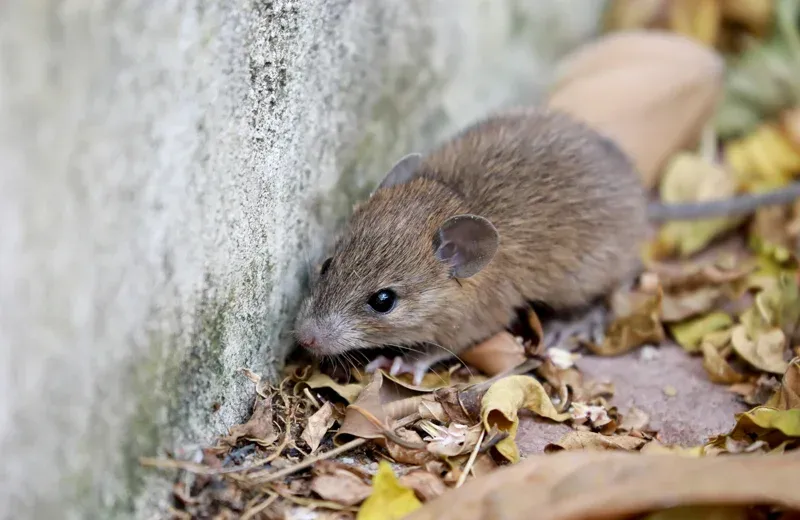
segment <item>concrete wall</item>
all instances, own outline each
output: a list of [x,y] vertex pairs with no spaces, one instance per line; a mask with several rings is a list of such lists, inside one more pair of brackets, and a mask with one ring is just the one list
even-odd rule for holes
[[402,153],[427,149],[443,136],[492,108],[535,97],[549,79],[554,60],[592,33],[602,2],[595,0],[160,0],[55,1],[9,0],[0,3],[0,454],[0,510],[5,518],[102,518],[148,516],[166,497],[168,488],[156,473],[139,469],[135,458],[168,448],[188,451],[239,421],[252,400],[251,385],[236,372],[239,366],[274,374],[289,345],[286,327],[298,300],[308,259],[316,255],[326,232]]

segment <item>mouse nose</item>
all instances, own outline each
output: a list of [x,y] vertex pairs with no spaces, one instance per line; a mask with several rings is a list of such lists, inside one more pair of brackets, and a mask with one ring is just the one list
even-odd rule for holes
[[300,346],[307,349],[316,349],[320,344],[317,332],[311,324],[305,324],[298,330],[297,339]]

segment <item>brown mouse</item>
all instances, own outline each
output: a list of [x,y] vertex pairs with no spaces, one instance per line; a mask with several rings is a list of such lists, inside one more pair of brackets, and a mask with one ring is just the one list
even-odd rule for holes
[[[300,345],[316,355],[331,356],[371,347],[394,346],[411,351],[412,356],[394,359],[391,372],[411,372],[418,383],[431,364],[460,352],[506,328],[525,303],[540,300],[556,311],[583,307],[635,273],[639,263],[639,248],[647,230],[648,218],[658,220],[666,211],[662,205],[647,205],[645,193],[632,164],[614,143],[563,113],[534,107],[494,115],[469,127],[424,157],[414,153],[398,161],[368,200],[358,205],[321,270],[296,319],[295,334]],[[693,206],[667,218],[676,218],[697,208]],[[710,212],[717,216],[722,208],[716,207]]]

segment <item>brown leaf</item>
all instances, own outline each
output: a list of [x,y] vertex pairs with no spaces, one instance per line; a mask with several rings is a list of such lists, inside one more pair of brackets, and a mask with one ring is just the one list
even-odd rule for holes
[[783,377],[780,388],[765,405],[771,407],[781,410],[796,409],[800,409],[800,357],[792,360]]
[[678,322],[702,314],[712,309],[721,301],[723,294],[721,288],[711,287],[705,287],[689,292],[685,292],[678,294],[665,294],[662,301],[661,318],[665,323]]
[[400,428],[393,433],[397,436],[386,440],[386,447],[389,454],[396,462],[418,466],[421,466],[436,458],[427,448],[421,437],[416,431],[404,428]]
[[482,430],[482,424],[476,424],[470,427],[462,424],[452,423],[446,427],[437,425],[429,421],[422,421],[417,425],[424,430],[431,437],[428,441],[427,450],[431,453],[445,457],[453,457],[471,452],[479,441]]
[[669,506],[686,506],[706,504],[734,505],[779,504],[788,509],[800,509],[800,496],[797,492],[796,478],[800,471],[800,456],[784,456],[754,455],[735,457],[704,457],[648,456],[620,451],[575,451],[533,456],[517,464],[502,468],[482,478],[476,478],[432,501],[408,516],[406,520],[477,520],[485,518],[502,518],[506,520],[530,519],[533,511],[540,520],[574,520],[582,518],[632,518]]
[[244,424],[234,426],[230,428],[228,436],[220,439],[231,446],[235,446],[239,439],[245,438],[263,446],[271,446],[278,437],[273,425],[273,418],[272,403],[271,399],[267,399],[257,396],[254,405],[253,413],[248,421]]
[[460,354],[462,360],[486,374],[492,376],[511,369],[525,361],[526,360],[524,345],[508,332],[503,331],[481,343]]
[[338,503],[343,505],[350,506],[356,505],[364,501],[371,493],[371,487],[363,480],[351,472],[343,469],[335,469],[328,473],[322,474],[315,476],[311,482],[311,491],[323,499]]
[[650,419],[649,415],[639,408],[631,407],[629,411],[624,415],[622,420],[619,425],[619,430],[622,431],[628,432],[636,430],[640,431],[645,429],[649,423]]
[[[384,439],[390,420],[398,418],[388,412],[389,405],[408,398],[416,398],[428,392],[424,391],[417,391],[384,377],[383,371],[376,371],[370,382],[361,392],[356,401],[347,407],[344,419],[334,439],[338,445],[354,437],[369,439]],[[401,406],[395,406],[393,411],[404,411],[408,408]],[[416,403],[412,410],[416,411]]]
[[420,500],[426,502],[435,498],[443,494],[447,491],[447,487],[439,477],[427,471],[421,470],[413,470],[398,479],[401,485],[413,489]]
[[314,453],[327,432],[333,425],[335,421],[334,414],[334,410],[330,402],[325,402],[308,420],[307,426],[302,433],[301,437],[310,448],[310,453]]
[[340,384],[335,381],[328,375],[317,372],[310,375],[308,379],[297,384],[298,387],[306,386],[312,389],[329,389],[335,393],[348,403],[354,402],[357,398],[365,385],[356,383],[352,383],[344,385]]
[[605,356],[613,356],[620,355],[645,344],[659,344],[666,338],[660,319],[660,314],[662,294],[659,287],[656,292],[632,291],[627,293],[617,292],[612,302],[616,318],[612,322],[607,330],[605,339],[601,345],[587,344],[588,348],[595,354]]
[[552,443],[545,446],[545,452],[550,453],[563,450],[621,450],[632,451],[641,448],[647,441],[641,438],[623,435],[618,435],[608,436],[593,432],[585,431],[573,431],[568,433],[556,443]]
[[746,377],[732,368],[725,358],[720,353],[718,349],[710,342],[703,342],[701,346],[701,350],[703,354],[703,365],[712,382],[720,384],[730,384],[739,383],[745,381]]

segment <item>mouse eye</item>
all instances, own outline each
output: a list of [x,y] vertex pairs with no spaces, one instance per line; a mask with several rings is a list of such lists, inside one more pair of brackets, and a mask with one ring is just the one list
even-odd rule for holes
[[332,257],[328,257],[323,263],[320,268],[320,275],[324,275],[328,270],[330,266],[332,261]]
[[371,295],[368,301],[368,305],[377,312],[383,314],[390,312],[394,308],[397,298],[396,294],[390,289],[382,289]]

